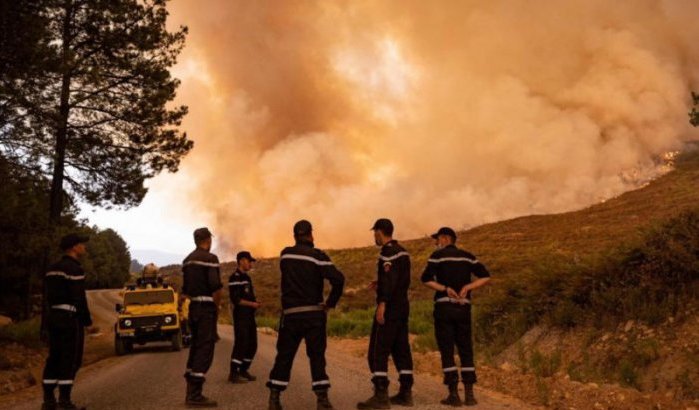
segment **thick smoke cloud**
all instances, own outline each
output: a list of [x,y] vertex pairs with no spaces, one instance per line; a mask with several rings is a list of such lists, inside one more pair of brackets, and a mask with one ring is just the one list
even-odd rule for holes
[[344,2],[215,0],[180,0],[172,3],[173,21],[190,26],[188,45],[176,73],[183,81],[180,99],[191,107],[186,126],[196,145],[178,177],[181,203],[192,212],[204,212],[212,228],[230,249],[241,246],[271,256],[290,241],[291,224],[301,217],[315,222],[317,243],[324,248],[370,244],[369,226],[377,216],[394,218],[399,238],[421,236],[444,224],[460,228],[519,215],[565,211],[588,205],[638,186],[659,172],[657,157],[681,147],[683,141],[696,138],[687,121],[690,90],[699,88],[699,2],[688,0],[642,0],[611,2],[606,0],[534,1],[348,1]]

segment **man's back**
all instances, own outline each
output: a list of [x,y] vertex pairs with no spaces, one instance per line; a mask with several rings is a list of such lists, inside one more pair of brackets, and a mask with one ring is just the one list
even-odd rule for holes
[[286,248],[281,252],[280,267],[282,274],[281,282],[282,304],[283,309],[303,306],[318,305],[323,303],[323,297],[324,279],[328,279],[333,287],[327,302],[330,307],[334,307],[342,293],[342,289],[345,277],[339,272],[326,254],[320,250],[315,248],[311,242],[299,240],[296,245]]

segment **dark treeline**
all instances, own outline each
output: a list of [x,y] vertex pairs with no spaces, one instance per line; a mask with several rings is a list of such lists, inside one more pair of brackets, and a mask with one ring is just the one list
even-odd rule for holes
[[[40,292],[40,274],[47,261],[51,261],[61,257],[57,245],[59,237],[69,231],[78,231],[89,235],[91,240],[88,244],[89,256],[82,262],[88,273],[86,285],[90,288],[104,288],[121,286],[128,278],[131,258],[126,243],[117,233],[110,229],[100,230],[95,227],[91,227],[76,218],[76,209],[70,205],[63,215],[60,227],[52,229],[48,223],[49,181],[15,167],[0,155],[0,180],[2,180],[2,199],[0,205],[0,313],[16,319],[23,319],[35,312],[39,301],[36,297]],[[66,203],[73,204],[68,197]]]

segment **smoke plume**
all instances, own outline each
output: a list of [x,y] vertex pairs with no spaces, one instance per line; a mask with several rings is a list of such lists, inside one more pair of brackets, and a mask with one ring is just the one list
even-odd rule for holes
[[229,253],[242,247],[270,256],[291,241],[291,225],[302,217],[313,221],[318,245],[325,248],[371,244],[370,227],[376,217],[393,218],[399,239],[424,235],[443,225],[459,228],[526,214],[560,212],[585,206],[633,188],[659,173],[657,158],[697,136],[688,124],[690,90],[699,88],[699,2],[692,0],[638,0],[619,2],[604,0],[574,0],[559,2],[540,0],[476,1],[314,1],[180,0],[172,3],[172,21],[190,27],[190,36],[176,73],[183,81],[179,99],[191,107],[185,126],[196,146],[177,178],[181,207],[204,216]]

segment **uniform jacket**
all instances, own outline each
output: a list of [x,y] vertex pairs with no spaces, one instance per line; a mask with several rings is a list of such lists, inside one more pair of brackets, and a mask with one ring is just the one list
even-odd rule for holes
[[50,266],[44,277],[45,311],[49,309],[53,306],[65,305],[74,307],[76,315],[80,323],[85,326],[90,326],[92,322],[91,316],[86,298],[85,287],[85,273],[78,261],[70,256],[64,255],[61,260]]
[[183,264],[183,280],[182,293],[190,297],[205,296],[212,296],[213,293],[222,288],[219,261],[217,256],[201,248],[197,248],[184,259]]
[[[475,256],[470,253],[460,249],[453,245],[449,245],[436,251],[429,257],[427,266],[421,277],[421,282],[435,281],[452,289],[458,293],[464,286],[470,283],[473,275],[477,278],[491,277],[489,273],[483,264],[479,262]],[[435,300],[449,295],[444,291],[437,291],[434,297]],[[470,300],[470,294],[466,296]]]
[[246,273],[237,270],[232,274],[230,275],[228,285],[230,302],[234,309],[234,312],[247,313],[254,313],[255,309],[251,307],[239,305],[240,301],[244,300],[252,302],[257,302],[251,277]]
[[[317,305],[324,302],[327,307],[335,307],[342,294],[345,279],[343,274],[339,271],[324,252],[315,248],[313,242],[298,240],[295,246],[285,248],[281,253],[280,257],[282,305],[283,309],[305,306]],[[331,287],[327,300],[323,301],[324,280],[329,280]]]
[[377,276],[376,303],[386,303],[386,311],[385,315],[387,319],[394,318],[403,317],[407,318],[409,311],[408,290],[410,286],[411,279],[410,275],[411,267],[410,257],[407,251],[395,240],[392,240],[382,246],[377,262]]

